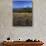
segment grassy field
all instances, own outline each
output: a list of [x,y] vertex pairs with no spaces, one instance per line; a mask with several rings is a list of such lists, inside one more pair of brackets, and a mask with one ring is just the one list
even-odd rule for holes
[[29,12],[23,13],[18,13],[14,12],[13,15],[13,26],[32,26],[32,13],[27,13]]

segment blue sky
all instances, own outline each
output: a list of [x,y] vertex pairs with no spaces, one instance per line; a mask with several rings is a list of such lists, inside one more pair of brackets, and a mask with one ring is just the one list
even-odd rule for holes
[[13,8],[22,8],[31,7],[32,9],[32,0],[28,1],[21,1],[13,0]]
[[12,0],[15,1],[33,1],[31,0]]

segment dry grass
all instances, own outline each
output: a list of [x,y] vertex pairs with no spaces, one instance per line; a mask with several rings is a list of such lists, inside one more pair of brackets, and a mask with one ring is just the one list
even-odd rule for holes
[[16,26],[32,26],[32,13],[13,13],[13,25]]

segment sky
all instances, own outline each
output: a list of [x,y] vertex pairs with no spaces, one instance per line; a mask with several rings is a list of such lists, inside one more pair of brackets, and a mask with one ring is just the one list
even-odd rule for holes
[[13,0],[13,8],[22,8],[31,7],[32,9],[32,0],[28,1],[21,1]]
[[31,0],[12,0],[15,1],[33,1]]

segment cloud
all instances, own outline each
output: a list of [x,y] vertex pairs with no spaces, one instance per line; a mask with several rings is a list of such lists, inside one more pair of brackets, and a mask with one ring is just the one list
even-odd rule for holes
[[32,3],[27,3],[29,4],[26,4],[22,7],[32,7]]

